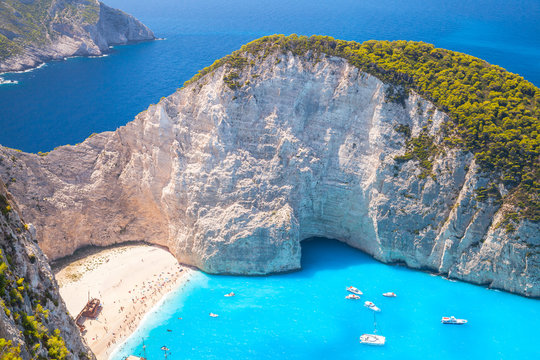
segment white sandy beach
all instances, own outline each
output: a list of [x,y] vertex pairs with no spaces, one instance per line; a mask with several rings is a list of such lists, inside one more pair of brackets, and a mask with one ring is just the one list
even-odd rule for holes
[[176,259],[164,249],[146,245],[136,245],[112,248],[76,261],[59,271],[56,275],[60,288],[60,292],[72,317],[76,317],[86,304],[88,296],[100,299],[103,309],[96,319],[86,319],[84,323],[87,331],[83,334],[86,341],[99,360],[108,359],[113,349],[135,330],[143,316],[166,294],[188,280],[193,270],[179,265]]

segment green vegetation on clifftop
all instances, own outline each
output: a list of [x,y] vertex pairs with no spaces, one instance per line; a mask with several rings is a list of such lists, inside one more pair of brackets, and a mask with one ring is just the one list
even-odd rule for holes
[[[518,208],[520,216],[535,221],[540,221],[540,89],[518,75],[469,55],[439,48],[427,43],[408,41],[367,41],[361,44],[353,41],[336,40],[330,37],[321,36],[273,35],[256,40],[205,68],[184,84],[186,86],[196,81],[206,74],[224,65],[237,71],[251,64],[248,60],[248,54],[262,59],[275,52],[290,53],[301,56],[312,56],[317,62],[320,54],[345,58],[349,63],[387,83],[396,85],[407,90],[413,90],[436,105],[441,110],[448,114],[451,120],[446,126],[445,145],[460,147],[475,154],[475,158],[485,172],[490,173],[496,183],[502,182],[512,190],[507,196],[506,203]],[[408,141],[408,157],[421,163],[423,177],[429,174],[431,167],[429,150],[434,147],[425,133]],[[240,88],[235,77],[233,86],[229,85],[232,90]]]

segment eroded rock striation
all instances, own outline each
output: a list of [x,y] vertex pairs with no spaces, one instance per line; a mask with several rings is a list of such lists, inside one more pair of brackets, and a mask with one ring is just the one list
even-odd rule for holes
[[37,243],[35,229],[30,225],[24,223],[20,216],[18,208],[2,182],[0,180],[0,306],[0,354],[3,359],[17,358],[12,356],[19,356],[24,359],[51,358],[91,359],[95,358],[82,339],[74,322],[67,312],[65,304],[60,296],[58,286],[48,262]]
[[[42,250],[52,259],[64,257],[84,245],[107,245],[124,241],[141,240],[167,246],[179,261],[212,273],[261,274],[299,269],[301,256],[300,241],[317,235],[337,239],[364,251],[385,262],[397,262],[529,296],[540,296],[538,223],[522,220],[513,233],[497,226],[505,212],[501,202],[490,198],[480,201],[474,191],[489,184],[490,176],[480,170],[472,154],[455,147],[444,148],[441,129],[448,116],[413,91],[396,101],[394,88],[338,57],[309,52],[300,56],[292,52],[268,51],[264,55],[247,53],[241,71],[227,65],[216,68],[138,115],[135,120],[113,132],[100,133],[75,146],[63,146],[43,156],[2,149],[0,159],[0,173],[21,206],[24,216],[34,222]],[[407,138],[424,132],[440,149],[433,158],[430,176],[425,176],[417,161],[397,161],[406,151]]]
[[40,0],[18,1],[7,0],[0,3],[0,72],[19,71],[34,67],[46,61],[60,59],[71,56],[98,56],[108,52],[111,45],[125,44],[129,42],[155,39],[153,32],[132,16],[121,11],[112,8],[96,0]]

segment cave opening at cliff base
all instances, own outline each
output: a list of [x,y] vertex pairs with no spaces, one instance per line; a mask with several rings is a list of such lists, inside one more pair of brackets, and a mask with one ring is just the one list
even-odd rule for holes
[[343,269],[351,266],[369,262],[371,256],[339,240],[323,237],[309,237],[300,242],[302,252],[301,259],[301,267],[303,272],[312,273],[317,271],[337,269]]

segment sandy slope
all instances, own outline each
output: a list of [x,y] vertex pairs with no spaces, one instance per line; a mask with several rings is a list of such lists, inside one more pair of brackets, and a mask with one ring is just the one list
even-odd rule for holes
[[84,324],[87,330],[84,334],[85,339],[99,360],[107,359],[114,347],[118,344],[134,330],[144,315],[148,311],[167,293],[182,283],[189,280],[190,274],[193,270],[180,266],[175,258],[167,251],[158,247],[142,245],[117,247],[105,250],[76,261],[56,273],[56,278],[60,286],[60,292],[71,315],[75,318],[84,306],[89,296],[100,298],[103,308],[99,316],[94,320],[86,319]]

